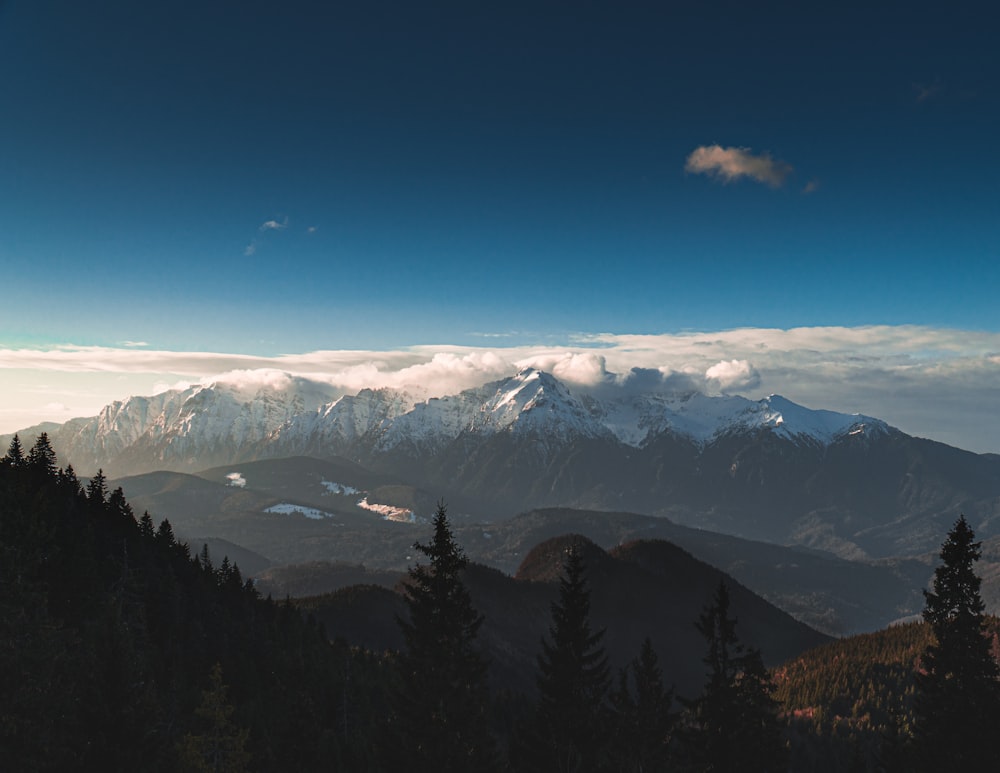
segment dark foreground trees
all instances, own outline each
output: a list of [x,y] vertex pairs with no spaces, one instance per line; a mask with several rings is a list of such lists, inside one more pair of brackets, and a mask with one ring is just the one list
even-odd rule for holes
[[[177,771],[186,750],[203,751],[201,740],[230,743],[225,756],[236,768],[249,757],[255,771],[362,769],[376,716],[385,714],[378,702],[382,667],[346,647],[332,644],[291,606],[264,601],[226,560],[218,571],[191,557],[165,520],[157,530],[147,514],[137,523],[119,488],[109,494],[103,476],[94,476],[86,494],[70,469],[59,470],[47,438],[41,438],[27,454],[17,441],[0,460],[0,770]],[[374,683],[370,713],[342,726],[348,668],[354,683]],[[230,704],[213,717],[200,712],[207,675],[218,662],[228,686],[209,685]]]
[[972,566],[980,558],[980,544],[963,516],[954,524],[940,550],[941,565],[934,571],[933,590],[925,592],[924,619],[932,628],[933,642],[925,650],[917,676],[918,689],[915,705],[915,764],[925,770],[944,771],[985,770],[995,766],[997,757],[995,733],[1000,717],[1000,671],[991,651],[991,641],[985,634],[984,605],[980,595],[980,580]]
[[440,503],[433,522],[434,536],[428,545],[417,543],[414,547],[429,559],[429,565],[418,565],[410,569],[405,595],[410,619],[398,619],[405,641],[405,650],[400,656],[400,684],[393,712],[389,753],[390,761],[411,770],[458,771],[486,771],[496,767],[496,749],[488,728],[489,697],[486,682],[487,663],[480,652],[475,639],[484,619],[474,608],[460,574],[468,562],[452,536],[444,505]]
[[697,626],[709,647],[703,661],[707,668],[707,680],[701,696],[693,701],[687,701],[689,713],[685,747],[687,756],[696,771],[783,772],[787,767],[787,752],[779,716],[779,704],[773,699],[774,686],[757,649],[744,647],[735,633],[736,620],[729,617],[729,592],[725,583],[720,583],[710,604],[700,617]]
[[619,687],[612,693],[611,700],[616,715],[613,754],[616,769],[625,773],[642,773],[646,771],[669,770],[673,752],[672,743],[678,716],[671,709],[673,701],[673,689],[665,687],[658,659],[650,639],[646,638],[643,642],[639,656],[619,672]]
[[590,592],[586,580],[583,559],[578,549],[572,548],[566,554],[563,573],[560,579],[559,598],[552,604],[549,638],[542,641],[542,651],[538,658],[538,701],[532,724],[524,731],[516,765],[519,769],[560,772],[602,770],[607,760],[611,737],[611,716],[607,702],[611,668],[602,645],[604,630],[593,630],[590,620]]

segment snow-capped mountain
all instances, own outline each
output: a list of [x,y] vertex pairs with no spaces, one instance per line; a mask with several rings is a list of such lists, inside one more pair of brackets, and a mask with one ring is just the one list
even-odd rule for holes
[[366,388],[355,395],[340,396],[324,383],[289,377],[253,383],[218,382],[146,397],[133,397],[106,406],[98,416],[46,427],[58,448],[81,470],[143,471],[153,469],[197,469],[216,464],[283,455],[332,453],[370,461],[371,457],[393,452],[438,453],[460,438],[487,438],[500,434],[532,438],[553,450],[582,439],[603,440],[640,449],[666,431],[702,447],[726,435],[764,430],[793,441],[827,445],[847,433],[886,433],[889,426],[870,417],[811,410],[776,395],[757,401],[731,396],[711,397],[699,394],[595,395],[572,390],[549,373],[528,368],[511,377],[450,396],[419,401],[405,391]]
[[244,383],[222,382],[112,403],[96,417],[22,431],[22,441],[29,445],[37,431],[47,431],[62,461],[69,461],[84,475],[101,467],[112,476],[162,469],[190,471],[260,459],[297,456],[343,457],[386,476],[444,497],[482,515],[501,515],[539,506],[568,506],[659,514],[704,527],[757,538],[802,543],[848,555],[891,554],[909,540],[938,540],[942,524],[963,511],[989,532],[1000,519],[1000,460],[909,437],[874,417],[808,409],[776,394],[758,401],[742,397],[632,390],[607,385],[589,391],[562,382],[549,373],[528,368],[510,377],[449,396],[425,399],[394,389],[369,389],[343,396],[329,386],[300,378],[276,376]]

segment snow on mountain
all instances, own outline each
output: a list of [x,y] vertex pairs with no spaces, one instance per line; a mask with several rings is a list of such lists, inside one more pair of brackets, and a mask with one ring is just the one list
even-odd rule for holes
[[518,373],[515,377],[499,382],[494,396],[485,402],[469,428],[473,432],[492,432],[510,430],[520,433],[539,433],[563,439],[575,436],[599,436],[608,434],[608,430],[595,421],[592,412],[558,380],[552,375],[529,367]]
[[672,431],[690,438],[700,445],[704,445],[719,437],[735,433],[770,430],[779,436],[792,440],[804,440],[827,445],[857,427],[867,428],[867,432],[886,431],[888,427],[885,423],[871,417],[808,409],[777,394],[755,401],[739,396],[724,396],[712,397],[701,394],[693,394],[665,406],[665,417]]
[[167,456],[197,454],[200,446],[240,448],[255,444],[293,418],[309,411],[315,411],[332,399],[335,393],[332,387],[308,379],[289,377],[282,382],[242,384],[222,381],[192,388],[178,394],[157,417],[141,439],[154,446],[173,449]]
[[409,392],[391,389],[363,389],[355,395],[341,396],[328,384],[282,374],[218,382],[109,404],[97,417],[69,421],[51,435],[58,448],[84,470],[116,462],[121,467],[158,465],[168,467],[208,466],[267,456],[318,454],[376,455],[394,450],[419,454],[439,452],[461,436],[487,436],[499,433],[540,437],[549,446],[571,442],[575,438],[609,439],[638,449],[665,431],[688,438],[700,447],[732,433],[770,431],[788,440],[826,445],[850,433],[870,435],[887,431],[885,423],[870,417],[807,409],[777,395],[755,401],[743,397],[664,392],[624,393],[606,389],[598,394],[570,388],[549,373],[528,367],[511,377],[446,397],[418,400]]
[[761,408],[750,410],[749,415],[754,417],[756,426],[771,428],[779,435],[790,438],[805,437],[812,439],[824,445],[828,444],[847,434],[863,434],[871,436],[888,432],[888,425],[881,420],[858,414],[850,415],[824,410],[812,410],[797,404],[779,395],[772,395],[757,403]]

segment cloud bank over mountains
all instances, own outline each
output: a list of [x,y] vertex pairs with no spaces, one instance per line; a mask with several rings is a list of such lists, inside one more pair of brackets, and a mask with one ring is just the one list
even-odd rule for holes
[[780,328],[750,328],[725,331],[651,335],[598,334],[574,336],[561,346],[474,347],[421,345],[390,351],[335,350],[273,356],[66,345],[47,349],[0,349],[0,391],[9,398],[0,410],[0,432],[11,431],[46,420],[59,421],[94,414],[106,403],[135,394],[148,394],[178,386],[222,380],[247,386],[277,384],[296,376],[324,381],[346,395],[367,387],[404,387],[423,397],[450,394],[504,377],[528,365],[550,372],[574,389],[727,393],[756,398],[776,392],[809,407],[875,415],[909,433],[976,451],[1000,451],[1000,388],[1000,333],[907,326]]

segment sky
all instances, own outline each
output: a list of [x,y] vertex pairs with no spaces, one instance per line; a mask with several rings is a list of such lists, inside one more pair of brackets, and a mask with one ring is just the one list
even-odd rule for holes
[[1000,60],[986,3],[942,3],[386,2],[172,2],[0,0],[0,432],[96,412],[106,402],[232,371],[275,370],[313,374],[342,384],[422,382],[438,393],[531,363],[625,373],[634,366],[695,375],[707,389],[760,396],[774,391],[811,407],[874,414],[909,432],[974,450],[1000,452],[1000,92]]

